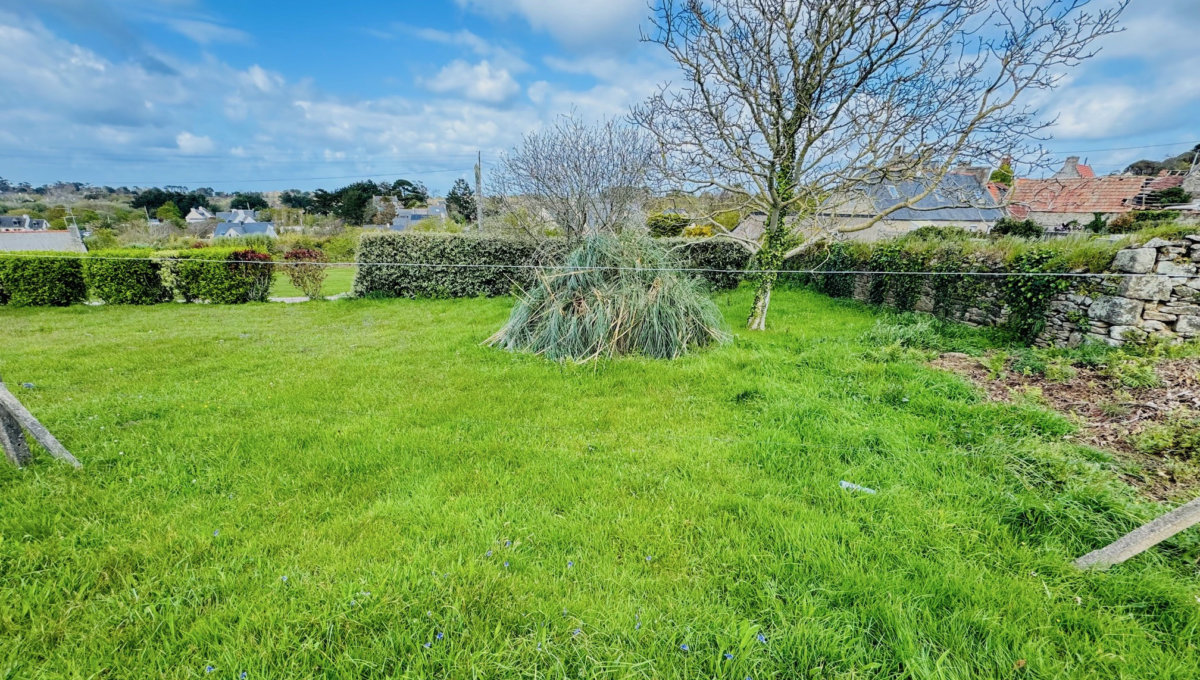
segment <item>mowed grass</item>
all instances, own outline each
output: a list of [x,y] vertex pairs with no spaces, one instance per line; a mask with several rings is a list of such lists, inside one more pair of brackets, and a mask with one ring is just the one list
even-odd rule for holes
[[[322,295],[331,296],[352,291],[353,281],[357,267],[339,266],[326,268],[327,276],[322,286]],[[300,297],[305,296],[303,292],[291,284],[287,276],[282,272],[277,272],[270,294],[273,297]]]
[[[1107,573],[1078,573],[1069,560],[1118,536],[1156,512],[1119,481],[1105,456],[1070,444],[1071,423],[1033,405],[989,404],[959,378],[929,368],[909,353],[871,346],[860,337],[876,320],[867,308],[802,292],[775,294],[768,333],[737,332],[734,344],[670,362],[632,359],[566,366],[479,346],[505,320],[511,300],[353,300],[284,305],[0,309],[0,372],[27,404],[85,464],[79,472],[42,456],[25,471],[0,468],[0,677],[101,678],[425,678],[1194,678],[1200,676],[1200,586],[1195,529]],[[746,289],[717,299],[739,329],[751,297]],[[873,495],[841,489],[842,479],[878,490]]]

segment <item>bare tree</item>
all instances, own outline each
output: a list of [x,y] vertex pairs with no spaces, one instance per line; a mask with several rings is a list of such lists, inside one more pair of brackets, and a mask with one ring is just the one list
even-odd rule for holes
[[[696,192],[720,191],[737,198],[735,208],[767,214],[762,236],[749,238],[727,233],[755,253],[759,269],[777,270],[786,259],[825,237],[868,229],[901,208],[912,208],[935,191],[956,162],[994,158],[999,150],[1026,159],[1038,155],[1037,137],[1048,125],[1029,104],[1035,92],[1053,88],[1066,71],[1094,54],[1093,41],[1116,30],[1124,0],[1106,9],[1089,11],[1092,0],[659,0],[652,8],[653,31],[645,39],[663,46],[682,70],[682,82],[667,85],[632,113],[633,120],[655,136],[669,180]],[[761,274],[748,326],[764,329],[775,274]],[[869,198],[884,182],[917,182],[920,189],[885,207]],[[867,217],[848,224],[838,217],[867,205]]]
[[594,124],[583,122],[573,115],[561,116],[548,128],[525,135],[522,144],[505,155],[500,162],[493,186],[506,203],[506,212],[523,213],[520,224],[541,222],[541,215],[551,220],[569,240],[590,234],[617,231],[637,213],[648,192],[649,173],[656,147],[642,130],[612,121]]

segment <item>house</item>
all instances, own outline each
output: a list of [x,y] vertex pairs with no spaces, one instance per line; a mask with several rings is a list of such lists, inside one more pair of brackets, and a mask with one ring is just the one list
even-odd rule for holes
[[221,222],[214,228],[214,238],[238,237],[247,236],[265,236],[276,239],[277,233],[273,222]]
[[203,206],[197,206],[192,208],[186,216],[185,221],[190,224],[200,223],[216,219],[216,215]]
[[214,217],[222,222],[243,223],[257,222],[257,215],[255,210],[249,209],[234,209],[230,211],[217,212]]
[[828,202],[823,216],[833,223],[833,228],[848,229],[864,224],[883,212],[929,191],[911,206],[898,208],[884,219],[861,231],[846,231],[847,236],[856,240],[873,241],[896,237],[922,227],[957,227],[985,234],[996,221],[1004,217],[1004,211],[986,185],[986,179],[972,167],[960,171],[949,172],[930,192],[930,181],[919,177],[892,181],[883,181],[870,185],[859,194]]
[[0,231],[38,231],[49,230],[50,225],[47,220],[41,219],[34,219],[27,215],[19,216],[0,216]]
[[40,251],[86,253],[79,230],[71,225],[67,230],[0,230],[0,252],[21,252]]
[[1069,157],[1062,168],[1048,179],[1017,179],[1007,197],[1009,214],[1016,219],[1029,219],[1046,228],[1061,229],[1090,222],[1097,212],[1107,218],[1137,209],[1156,207],[1148,203],[1148,197],[1154,192],[1174,187],[1186,186],[1190,175],[1164,172],[1152,177],[1133,175],[1111,175],[1097,178],[1088,166],[1078,164],[1078,157]]
[[425,208],[403,208],[396,210],[396,217],[391,221],[390,229],[394,231],[405,231],[414,224],[423,220],[432,219],[444,220],[449,216],[445,205],[431,205]]

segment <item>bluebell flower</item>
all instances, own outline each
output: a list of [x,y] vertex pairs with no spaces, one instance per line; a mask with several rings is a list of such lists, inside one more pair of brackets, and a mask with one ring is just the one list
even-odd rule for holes
[[573,636],[577,636],[582,633],[581,629],[577,628],[572,633]]
[[648,555],[646,557],[646,561],[649,562],[652,560],[652,557]]
[[767,639],[766,639],[764,634],[760,633],[757,635],[757,639],[760,643],[765,644],[767,643]]
[[436,636],[435,636],[437,640],[441,640],[444,638],[444,634],[441,632],[437,632]]
[[724,658],[727,660],[733,660],[734,656],[730,653],[726,652],[725,654],[724,652]]
[[509,547],[511,544],[511,540],[506,540],[504,545],[505,547]]
[[209,665],[205,667],[205,673],[211,673],[215,671],[217,669],[211,665]]
[[213,535],[215,537],[217,537],[219,534],[219,530],[214,530]]
[[431,642],[425,642],[423,646],[428,649],[429,648],[431,648],[432,644]]
[[574,564],[573,561],[568,561],[567,566],[568,568],[572,568]]
[[641,625],[640,621],[637,621],[635,624],[635,630],[639,630]]
[[285,575],[281,577],[281,581],[286,582],[288,579],[289,578]]
[[492,550],[489,549],[485,554],[486,557],[491,557],[492,555]]
[[239,676],[242,680],[246,680],[244,679],[247,678],[248,674],[246,671],[242,671]]
[[507,568],[509,567],[509,562],[507,561],[506,560],[503,564],[504,567]]
[[685,643],[680,645],[681,650],[687,652],[685,651],[689,651],[689,646]]

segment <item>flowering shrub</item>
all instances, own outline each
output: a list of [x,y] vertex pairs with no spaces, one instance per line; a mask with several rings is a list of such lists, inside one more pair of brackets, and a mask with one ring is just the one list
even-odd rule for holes
[[326,257],[321,251],[302,247],[295,247],[285,253],[281,267],[293,286],[299,289],[311,300],[320,298],[322,286],[326,276]]

